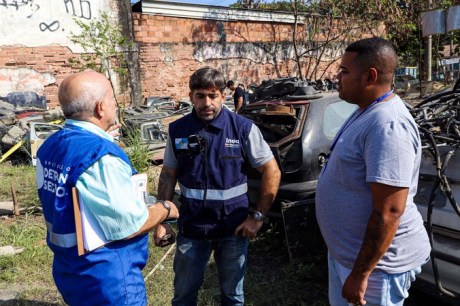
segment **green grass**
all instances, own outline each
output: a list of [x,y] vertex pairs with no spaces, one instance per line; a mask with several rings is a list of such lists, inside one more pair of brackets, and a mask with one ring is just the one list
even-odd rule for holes
[[0,165],[0,201],[13,201],[12,193],[11,189],[12,185],[15,190],[18,203],[20,204],[20,208],[30,208],[40,206],[38,195],[36,190],[35,175],[35,167],[28,165],[13,165],[7,161],[1,164]]
[[[280,305],[301,305],[316,306],[327,305],[327,271],[324,256],[310,258],[309,262],[290,262],[285,242],[283,228],[278,225],[267,226],[250,244],[248,268],[245,280],[245,291],[246,305],[253,306]],[[46,232],[43,217],[40,213],[32,214],[23,214],[19,217],[3,216],[0,220],[0,246],[11,245],[24,248],[24,252],[10,257],[0,257],[0,290],[10,290],[17,293],[17,298],[9,305],[64,305],[63,301],[56,289],[51,275],[52,253],[46,245],[45,238]],[[35,168],[28,166],[14,166],[10,164],[0,164],[0,201],[10,201],[11,197],[9,184],[14,183],[21,207],[30,207],[38,204],[35,182]],[[149,305],[169,305],[173,294],[173,251],[146,281]],[[199,293],[199,305],[219,305],[219,287],[215,262],[211,259],[207,268],[203,285]],[[149,243],[150,256],[143,273],[149,274],[168,249],[155,247]],[[159,167],[149,167],[148,172],[150,180],[151,193],[155,193]]]

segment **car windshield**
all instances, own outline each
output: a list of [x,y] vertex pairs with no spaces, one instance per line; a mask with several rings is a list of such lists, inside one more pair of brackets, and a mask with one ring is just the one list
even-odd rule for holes
[[329,138],[334,138],[345,121],[357,107],[356,105],[343,101],[338,101],[340,102],[330,104],[326,107],[324,115],[323,128],[324,134]]

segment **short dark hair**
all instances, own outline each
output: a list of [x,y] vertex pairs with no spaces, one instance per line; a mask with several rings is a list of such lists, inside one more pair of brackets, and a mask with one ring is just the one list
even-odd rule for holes
[[221,72],[213,68],[209,67],[204,67],[195,71],[190,78],[189,83],[189,89],[192,91],[199,89],[204,89],[213,88],[218,89],[222,92],[226,89],[226,84],[225,79]]
[[233,80],[229,80],[226,84],[227,87],[229,88],[234,85],[235,85],[235,82]]
[[391,83],[397,66],[398,57],[393,46],[389,41],[379,37],[374,37],[372,38],[362,39],[351,44],[346,48],[345,52],[353,52],[358,54],[356,58],[362,70],[366,70],[371,68],[375,68],[379,75],[380,83],[386,84]]

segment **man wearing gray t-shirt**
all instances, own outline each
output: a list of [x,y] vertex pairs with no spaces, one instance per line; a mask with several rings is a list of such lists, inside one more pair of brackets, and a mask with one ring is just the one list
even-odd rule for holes
[[319,225],[328,248],[329,280],[329,301],[331,305],[403,305],[411,283],[429,257],[430,249],[428,237],[423,225],[423,221],[413,201],[417,188],[421,150],[420,139],[416,124],[400,98],[393,93],[391,86],[398,59],[390,42],[380,38],[370,38],[358,41],[348,46],[343,56],[338,77],[339,96],[346,101],[358,105],[357,109],[344,124],[334,140],[328,161],[323,169],[318,182],[316,198],[316,212]]

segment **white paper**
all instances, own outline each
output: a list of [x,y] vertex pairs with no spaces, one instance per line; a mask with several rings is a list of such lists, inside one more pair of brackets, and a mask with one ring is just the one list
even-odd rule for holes
[[91,251],[104,245],[110,242],[106,239],[101,227],[91,214],[87,215],[84,203],[80,199],[80,208],[82,223],[82,231],[84,246],[84,250]]
[[[85,204],[81,200],[80,196],[80,208],[82,223],[82,233],[84,245],[84,249],[87,251],[91,251],[104,245],[110,242],[110,241],[106,239],[102,229],[97,221],[92,214],[86,214]],[[135,197],[141,201],[144,201],[144,196],[147,192],[148,178],[146,173],[140,173],[132,176],[132,186]]]

